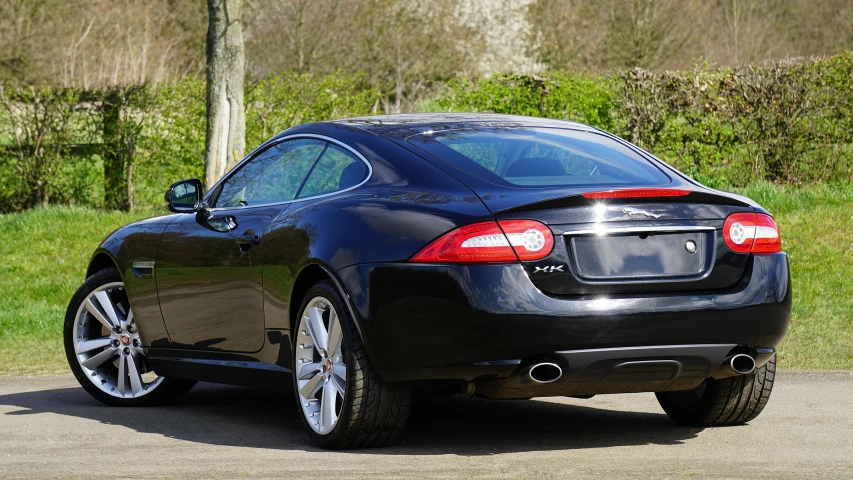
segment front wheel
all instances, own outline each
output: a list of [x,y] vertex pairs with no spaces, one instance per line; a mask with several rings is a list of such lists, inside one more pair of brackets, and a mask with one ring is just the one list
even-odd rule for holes
[[719,379],[707,379],[700,385],[692,390],[656,393],[659,403],[670,418],[680,424],[692,426],[709,426],[747,423],[757,417],[764,409],[769,399],[774,384],[776,368],[776,359],[775,354],[771,360],[751,374]]
[[293,336],[294,344],[293,378],[295,395],[302,422],[314,442],[320,447],[332,449],[361,448],[383,446],[396,440],[404,428],[411,406],[411,392],[395,388],[385,382],[372,367],[360,335],[337,289],[329,282],[319,282],[310,289],[303,302]]
[[148,367],[143,345],[121,276],[114,267],[96,273],[87,279],[72,298],[66,313],[64,328],[64,343],[67,359],[71,369],[80,384],[91,396],[105,404],[116,406],[141,406],[169,401],[189,391],[196,382],[159,376]]

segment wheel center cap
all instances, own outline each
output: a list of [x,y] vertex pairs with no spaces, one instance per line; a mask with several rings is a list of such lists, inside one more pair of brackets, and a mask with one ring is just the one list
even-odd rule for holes
[[327,371],[331,372],[333,367],[333,363],[331,359],[326,359],[326,363]]
[[120,342],[125,346],[130,344],[131,342],[131,338],[130,336],[126,334],[122,334],[120,338]]

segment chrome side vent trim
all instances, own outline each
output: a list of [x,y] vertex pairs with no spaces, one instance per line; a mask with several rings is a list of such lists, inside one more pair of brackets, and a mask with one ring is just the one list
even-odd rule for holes
[[135,276],[141,279],[144,278],[151,278],[154,270],[155,265],[155,261],[134,261],[132,264],[132,270]]

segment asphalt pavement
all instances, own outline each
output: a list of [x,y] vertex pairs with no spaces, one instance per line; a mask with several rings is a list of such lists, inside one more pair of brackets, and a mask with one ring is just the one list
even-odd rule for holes
[[765,412],[749,425],[717,428],[690,428],[674,425],[663,413],[652,394],[609,395],[586,400],[561,398],[505,401],[491,401],[458,396],[423,400],[416,403],[402,442],[393,447],[332,453],[313,447],[299,425],[295,404],[289,394],[246,388],[201,384],[172,406],[144,408],[113,408],[100,405],[83,391],[72,376],[0,377],[0,478],[461,478],[853,478],[853,371],[791,371],[779,373],[776,386]]

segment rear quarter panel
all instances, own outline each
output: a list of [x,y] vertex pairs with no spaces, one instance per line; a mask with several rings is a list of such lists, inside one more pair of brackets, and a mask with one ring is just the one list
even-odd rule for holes
[[290,302],[301,302],[301,298],[290,298],[294,282],[300,270],[310,264],[319,264],[334,272],[354,264],[404,262],[431,241],[446,232],[464,224],[491,219],[491,214],[473,192],[434,166],[409,152],[378,136],[348,128],[332,126],[325,130],[311,131],[343,141],[361,153],[372,165],[373,173],[367,183],[353,190],[337,195],[293,203],[274,223],[268,234],[270,239],[264,262],[265,315],[267,328],[289,329]]

